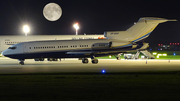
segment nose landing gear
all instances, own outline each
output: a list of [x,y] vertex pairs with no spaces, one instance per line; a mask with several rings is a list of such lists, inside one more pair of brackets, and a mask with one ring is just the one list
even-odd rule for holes
[[24,65],[24,63],[25,59],[19,59],[20,62],[19,63],[20,65]]

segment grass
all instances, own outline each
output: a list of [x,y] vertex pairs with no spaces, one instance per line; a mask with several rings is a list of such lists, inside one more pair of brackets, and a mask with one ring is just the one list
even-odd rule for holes
[[156,60],[157,59],[180,59],[180,55],[175,55],[177,56],[171,55],[167,55],[169,56],[161,56],[158,58],[156,56]]
[[115,101],[113,100],[119,101],[130,100],[152,101],[156,100],[161,101],[180,101],[180,95],[179,97],[180,91],[180,72],[148,72],[144,73],[127,73],[105,74],[89,74],[91,73],[85,74],[64,74],[60,73],[50,74],[26,74],[0,75],[0,101],[33,101],[60,101],[58,100],[65,101],[103,101],[101,100],[108,101]]

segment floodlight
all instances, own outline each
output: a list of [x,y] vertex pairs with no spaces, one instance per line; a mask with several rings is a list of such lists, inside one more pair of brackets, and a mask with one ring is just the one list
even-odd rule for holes
[[27,35],[27,34],[30,30],[28,25],[24,25],[23,28],[23,32],[24,30],[26,37]]
[[78,35],[78,31],[79,27],[78,23],[77,23],[73,25],[76,30],[76,35]]

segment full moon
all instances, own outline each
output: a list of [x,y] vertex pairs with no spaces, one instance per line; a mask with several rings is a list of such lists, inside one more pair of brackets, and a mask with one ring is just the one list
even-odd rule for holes
[[60,6],[58,4],[54,3],[50,3],[46,5],[43,10],[43,14],[46,19],[50,21],[54,21],[58,20],[61,16],[62,14],[62,10]]

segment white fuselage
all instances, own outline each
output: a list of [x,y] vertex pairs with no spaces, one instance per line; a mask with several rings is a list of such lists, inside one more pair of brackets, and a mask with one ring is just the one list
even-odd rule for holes
[[[106,39],[91,39],[87,40],[64,40],[46,41],[38,41],[19,43],[12,46],[8,49],[4,51],[3,50],[3,55],[4,55],[11,58],[19,59],[23,59],[42,58],[69,58],[86,57],[91,57],[91,55],[97,56],[101,55],[116,54],[123,51],[125,49],[123,48],[130,50],[128,49],[132,49],[132,44],[129,42],[117,42],[112,40]],[[134,49],[136,49],[135,47]],[[11,56],[12,55],[14,56]]]
[[10,35],[12,36],[8,35],[10,36],[6,35],[1,35],[0,38],[0,53],[5,50],[12,45],[23,42],[34,41],[52,40],[75,40],[90,39],[99,39],[103,37],[105,35],[32,35],[28,36],[12,35],[14,36]]

